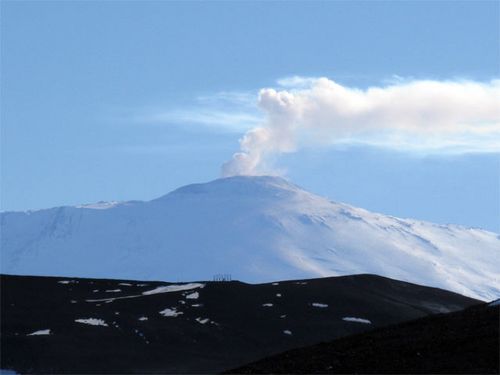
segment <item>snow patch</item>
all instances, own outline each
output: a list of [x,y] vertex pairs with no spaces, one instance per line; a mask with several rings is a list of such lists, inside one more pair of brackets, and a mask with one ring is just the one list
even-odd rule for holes
[[197,299],[199,298],[199,294],[198,292],[194,292],[189,294],[184,298],[189,299]]
[[273,307],[273,304],[271,303],[265,303],[261,305],[264,307]]
[[194,289],[198,288],[202,288],[206,285],[205,284],[199,283],[186,283],[188,284],[171,285],[158,287],[152,290],[146,291],[141,294],[146,295],[150,295],[164,293],[175,292]]
[[144,316],[141,317],[137,319],[140,321],[144,321],[148,320],[148,317]]
[[173,308],[167,308],[159,312],[162,315],[166,317],[176,317],[183,314],[183,312],[179,312],[175,307]]
[[195,319],[197,320],[196,321],[200,323],[201,324],[205,324],[211,320],[207,318],[201,319],[203,318],[199,317]]
[[107,327],[108,325],[104,320],[96,318],[87,318],[85,319],[76,319],[75,322],[76,322],[89,325],[98,326],[103,326]]
[[62,281],[58,281],[58,283],[63,284],[69,284],[78,283],[78,281],[76,280],[60,280]]
[[27,336],[31,336],[46,335],[50,335],[51,333],[50,329],[43,329],[45,330],[40,330],[33,332],[29,334],[27,334]]
[[109,290],[105,290],[106,293],[108,293],[121,292],[121,289],[113,289]]
[[190,284],[175,285],[171,285],[159,287],[155,288],[155,289],[143,292],[141,295],[135,295],[116,297],[111,298],[95,299],[89,299],[85,302],[101,302],[110,303],[116,300],[136,298],[145,296],[150,295],[188,290],[196,288],[203,288],[206,284],[196,283],[188,283]]
[[345,317],[341,320],[352,322],[354,322],[366,324],[371,324],[371,321],[366,319],[359,318],[353,317]]
[[316,302],[312,303],[313,308],[314,307],[323,308],[327,308],[328,306],[328,304],[321,303]]
[[76,208],[90,209],[99,210],[104,210],[109,209],[115,207],[121,203],[122,202],[116,201],[107,201],[109,202],[103,201],[99,201],[99,202],[87,204],[84,204],[76,206]]
[[283,330],[283,333],[287,335],[292,335],[292,332],[289,330]]

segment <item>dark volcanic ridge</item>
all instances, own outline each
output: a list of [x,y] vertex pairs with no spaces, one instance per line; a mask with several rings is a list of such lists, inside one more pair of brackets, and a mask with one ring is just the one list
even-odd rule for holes
[[199,282],[172,284],[163,282],[18,276],[1,275],[1,368],[14,370],[21,373],[205,373],[221,372],[287,350],[314,344],[438,313],[457,311],[481,302],[444,290],[407,283],[374,275],[359,275],[252,285],[239,282]]
[[328,343],[322,343],[307,347],[295,349],[226,372],[238,374],[286,374],[290,373],[303,374],[307,373],[314,374],[329,373],[352,374],[368,373],[385,374],[393,373],[402,374],[498,374],[500,369],[499,364],[499,326],[500,306],[491,306],[484,304],[457,312],[445,314],[439,314],[364,333],[337,339]]

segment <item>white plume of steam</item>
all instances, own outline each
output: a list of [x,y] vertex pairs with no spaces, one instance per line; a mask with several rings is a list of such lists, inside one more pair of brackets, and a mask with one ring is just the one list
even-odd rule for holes
[[405,150],[421,150],[463,152],[500,152],[500,79],[488,82],[419,80],[394,83],[384,87],[371,87],[364,90],[346,87],[326,78],[310,79],[293,78],[298,88],[278,91],[268,88],[260,90],[258,104],[265,114],[265,120],[261,125],[248,131],[240,141],[241,150],[222,166],[222,176],[266,174],[270,172],[268,162],[272,156],[296,151],[299,147],[345,143],[360,143]]

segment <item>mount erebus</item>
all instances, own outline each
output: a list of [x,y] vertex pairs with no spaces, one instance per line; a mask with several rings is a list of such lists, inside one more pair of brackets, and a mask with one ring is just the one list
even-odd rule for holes
[[149,202],[135,201],[66,207],[24,212],[5,212],[1,214],[1,273],[11,274],[181,281],[206,280],[219,273],[229,273],[236,279],[248,282],[266,282],[278,280],[370,273],[449,290],[472,297],[489,300],[500,296],[500,235],[491,232],[454,225],[441,225],[383,215],[328,200],[305,191],[283,179],[275,177],[247,177],[239,176],[186,186]]

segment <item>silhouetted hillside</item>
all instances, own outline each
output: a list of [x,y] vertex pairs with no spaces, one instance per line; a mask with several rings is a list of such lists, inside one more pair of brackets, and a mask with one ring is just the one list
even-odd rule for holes
[[436,313],[459,310],[480,302],[451,292],[398,281],[373,275],[362,275],[271,283],[254,285],[237,282],[195,282],[187,284],[173,284],[155,282],[16,276],[5,276],[1,276],[1,369],[13,369],[22,373],[202,373],[223,371],[286,350],[313,344]]
[[499,374],[499,306],[480,305],[459,312],[435,315],[361,334],[341,338],[334,341],[288,351],[230,371],[228,373],[249,374],[285,373],[339,373],[343,374],[360,373],[373,373],[386,374],[390,373],[407,374],[417,373],[426,374],[438,373],[443,374]]

